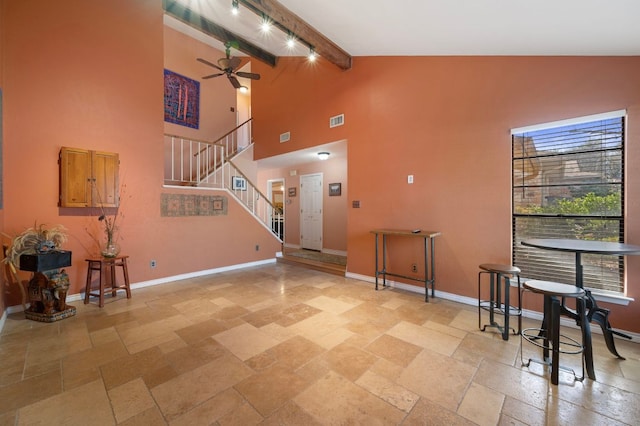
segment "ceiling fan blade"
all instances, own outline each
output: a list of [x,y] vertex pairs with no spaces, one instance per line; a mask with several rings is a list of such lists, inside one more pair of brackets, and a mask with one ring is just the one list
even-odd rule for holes
[[209,75],[202,77],[202,79],[208,79],[220,76],[225,74],[224,72],[222,73],[220,73]]
[[228,75],[228,77],[231,83],[234,87],[236,89],[240,89],[238,88],[242,87],[237,78],[231,75]]
[[232,57],[228,59],[229,63],[229,67],[233,69],[235,69],[240,65],[241,61],[241,59],[237,57]]
[[235,74],[240,77],[244,78],[248,78],[254,80],[258,80],[260,79],[260,75],[256,73],[240,72],[236,72]]
[[206,60],[201,58],[197,58],[197,62],[198,61],[205,64],[217,69],[221,71],[223,71],[223,69],[216,65]]

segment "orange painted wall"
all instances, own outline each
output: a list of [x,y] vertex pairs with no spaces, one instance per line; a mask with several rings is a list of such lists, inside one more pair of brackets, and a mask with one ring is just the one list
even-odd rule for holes
[[[348,206],[354,200],[361,201],[361,209],[348,209],[348,271],[372,277],[374,273],[374,242],[369,230],[381,227],[436,230],[443,232],[436,242],[437,289],[476,299],[477,265],[486,262],[511,262],[511,163],[510,128],[627,108],[629,114],[627,154],[627,241],[640,245],[640,221],[634,220],[640,213],[640,57],[355,57],[351,70],[343,71],[323,61],[311,66],[302,58],[282,58],[276,70],[256,62],[254,70],[263,76],[253,87],[255,154],[260,158],[340,139],[348,139]],[[640,333],[640,285],[640,256],[628,258],[629,296],[638,300],[626,306],[602,304],[612,309],[615,326]],[[419,242],[393,241],[390,269],[409,274],[411,264],[421,255]],[[278,143],[278,136],[283,130],[302,136],[297,146]],[[343,111],[346,125],[330,130],[326,124],[329,117]],[[414,175],[415,184],[407,184],[408,174]]]
[[[4,185],[5,192],[2,231],[14,235],[35,223],[62,224],[69,230],[70,238],[66,248],[73,252],[73,267],[67,268],[72,284],[70,295],[81,291],[87,271],[84,259],[96,250],[90,233],[96,229],[97,218],[83,209],[58,209],[58,153],[61,146],[118,152],[120,156],[120,179],[124,186],[121,208],[125,218],[120,222],[121,247],[130,257],[130,275],[132,284],[226,266],[273,258],[280,246],[267,229],[249,218],[248,213],[224,192],[199,191],[200,194],[226,195],[229,199],[228,216],[170,218],[160,216],[161,193],[192,193],[185,190],[163,188],[163,73],[165,53],[162,0],[149,0],[100,2],[73,0],[57,3],[44,0],[4,2],[2,32],[4,40],[2,85],[4,93]],[[194,57],[181,64],[178,56],[167,52],[177,72],[197,64]],[[18,305],[20,293],[14,289],[7,299],[7,305]],[[202,70],[197,69],[189,77],[200,78]],[[158,261],[155,269],[150,268],[150,259]],[[225,93],[225,108],[229,108]]]

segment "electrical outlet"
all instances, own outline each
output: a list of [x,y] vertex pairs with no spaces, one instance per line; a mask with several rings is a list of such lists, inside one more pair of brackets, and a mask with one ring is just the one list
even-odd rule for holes
[[417,273],[418,272],[417,267],[417,263],[416,265],[415,263],[411,265],[411,270],[413,273]]
[[150,266],[151,268],[155,268],[157,265],[157,264],[156,260],[151,260],[150,262]]

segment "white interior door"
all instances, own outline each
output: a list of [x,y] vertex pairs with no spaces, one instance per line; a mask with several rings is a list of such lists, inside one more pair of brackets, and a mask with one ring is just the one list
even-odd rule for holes
[[301,247],[305,249],[318,250],[322,250],[322,186],[323,176],[320,174],[300,175],[300,201],[301,209],[300,213],[301,231],[300,235]]

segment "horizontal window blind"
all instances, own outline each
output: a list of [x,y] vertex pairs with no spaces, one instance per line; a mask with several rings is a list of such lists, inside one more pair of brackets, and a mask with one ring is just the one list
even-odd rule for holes
[[[521,246],[521,241],[534,238],[561,238],[624,242],[624,114],[609,115],[604,118],[582,122],[575,120],[568,124],[546,128],[538,125],[535,129],[512,132],[513,260],[525,277],[569,283],[575,283],[575,254]],[[623,256],[583,255],[584,287],[617,293],[624,293],[624,267]]]

